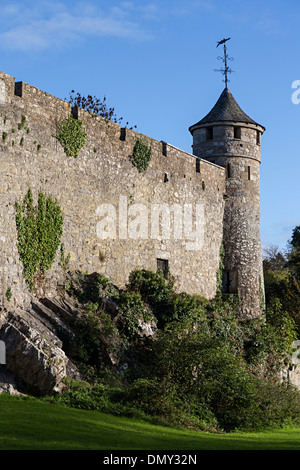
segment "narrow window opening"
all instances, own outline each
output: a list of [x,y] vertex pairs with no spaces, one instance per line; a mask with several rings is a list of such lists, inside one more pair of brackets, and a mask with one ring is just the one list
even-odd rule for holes
[[257,145],[260,145],[261,141],[261,133],[258,131],[257,130],[256,139]]
[[168,175],[166,172],[164,175],[164,183],[168,182],[169,181],[168,176]]
[[165,278],[169,277],[168,276],[169,268],[169,264],[168,260],[162,259],[157,259],[157,270],[160,270]]
[[226,170],[227,178],[231,178],[232,175],[231,164],[228,163],[226,166]]
[[213,140],[213,127],[206,127],[206,140]]
[[22,81],[20,82],[15,82],[15,95],[21,97],[22,97],[23,91],[23,83]]
[[236,127],[238,126],[234,127],[234,138],[237,139],[241,139],[241,127]]
[[76,106],[72,106],[71,111],[71,113],[74,119],[78,119],[78,106],[74,105]]
[[248,167],[248,180],[252,179],[251,178],[251,169],[249,165]]
[[196,158],[196,172],[199,173],[200,173],[200,159],[198,158]]
[[162,154],[163,156],[167,156],[167,143],[163,141],[162,142]]
[[223,278],[222,293],[225,294],[236,294],[237,292],[237,275],[236,271],[225,271],[227,270],[223,271]]
[[121,128],[120,131],[120,139],[121,141],[125,141],[126,139],[126,128]]

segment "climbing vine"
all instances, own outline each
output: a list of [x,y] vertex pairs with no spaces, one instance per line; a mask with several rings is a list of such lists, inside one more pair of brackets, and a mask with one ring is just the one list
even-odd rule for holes
[[217,286],[216,291],[217,295],[220,295],[222,293],[223,277],[224,263],[225,251],[224,246],[225,245],[221,244],[220,249],[220,255],[219,268],[217,272]]
[[134,146],[133,153],[131,157],[131,160],[134,166],[136,166],[139,172],[141,172],[147,169],[150,163],[152,155],[152,145],[148,146],[142,139],[137,139]]
[[77,157],[80,151],[86,143],[87,137],[87,133],[83,131],[82,127],[83,125],[82,121],[75,119],[71,114],[68,119],[62,121],[58,126],[58,133],[53,135],[53,137],[57,138],[63,147],[65,152],[67,156]]
[[70,261],[70,252],[66,257],[65,252],[65,245],[63,244],[61,244],[60,251],[60,263],[59,263],[63,270],[66,271],[68,265]]
[[62,235],[63,217],[60,206],[49,197],[47,198],[41,191],[38,196],[38,204],[34,206],[32,191],[29,189],[22,204],[16,203],[16,222],[18,237],[17,245],[20,257],[24,267],[23,272],[31,290],[35,287],[35,284],[38,279],[43,279],[46,271],[52,266],[60,241]]

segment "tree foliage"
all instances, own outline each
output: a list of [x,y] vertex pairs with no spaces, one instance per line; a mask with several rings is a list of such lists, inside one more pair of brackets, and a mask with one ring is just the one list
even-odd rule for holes
[[267,304],[271,304],[278,300],[282,308],[295,322],[297,326],[298,336],[300,333],[300,226],[296,226],[293,230],[291,238],[288,243],[286,251],[280,250],[277,246],[271,245],[265,249],[263,262],[264,272],[264,277],[266,300]]

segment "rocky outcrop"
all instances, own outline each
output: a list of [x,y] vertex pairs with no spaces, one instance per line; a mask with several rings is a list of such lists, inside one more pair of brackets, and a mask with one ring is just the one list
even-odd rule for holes
[[[36,300],[32,300],[32,307],[26,310],[18,309],[13,312],[2,313],[0,331],[0,340],[4,342],[6,350],[6,364],[2,366],[4,372],[13,374],[14,378],[21,380],[30,391],[42,395],[61,391],[64,385],[64,380],[66,377],[79,378],[80,374],[67,356],[63,349],[63,343],[57,334],[57,330],[64,331],[71,335],[72,332],[67,324],[62,321],[60,317]],[[10,392],[13,386],[6,385],[6,387],[2,386],[0,390]]]
[[22,384],[21,380],[16,379],[14,375],[6,369],[6,367],[2,365],[0,365],[0,394],[3,393],[7,393],[11,395],[24,395],[26,391],[26,387]]
[[[0,374],[0,392],[18,393],[19,389],[17,384],[22,383],[24,389],[31,393],[42,395],[61,392],[65,386],[66,378],[82,379],[76,365],[80,362],[97,367],[111,368],[118,371],[123,360],[124,344],[127,348],[127,342],[122,333],[122,315],[114,299],[106,290],[111,288],[109,284],[100,285],[98,277],[95,273],[84,278],[70,277],[69,281],[73,283],[74,293],[68,294],[66,290],[62,296],[39,298],[32,296],[29,307],[19,307],[8,311],[0,309],[0,340],[5,346],[6,363],[2,367],[3,381]],[[154,318],[147,321],[139,319],[139,326],[138,341],[142,342],[156,334],[157,328],[156,322]],[[94,310],[97,303],[99,308]]]

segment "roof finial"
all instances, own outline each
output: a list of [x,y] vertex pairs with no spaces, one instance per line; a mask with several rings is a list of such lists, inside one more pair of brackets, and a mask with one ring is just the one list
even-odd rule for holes
[[226,42],[232,38],[228,38],[217,42],[217,46],[216,47],[223,44],[224,46],[224,57],[218,57],[218,60],[222,60],[224,63],[224,68],[222,69],[216,69],[213,71],[221,72],[225,77],[225,84],[225,88],[228,88],[228,74],[233,72],[226,62],[229,60],[233,61],[234,60],[231,56],[230,58],[227,53]]

